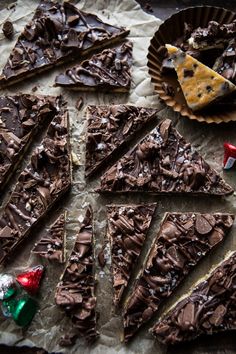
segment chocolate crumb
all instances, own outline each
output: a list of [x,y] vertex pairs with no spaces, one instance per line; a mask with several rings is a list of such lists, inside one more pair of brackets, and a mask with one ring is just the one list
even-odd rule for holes
[[76,103],[76,108],[78,111],[81,110],[82,107],[84,102],[83,103],[83,98],[81,97],[79,97]]
[[101,268],[105,268],[104,267],[106,264],[106,262],[104,254],[104,245],[103,247],[98,254],[98,262]]
[[38,89],[37,85],[36,87],[35,85],[32,89],[32,92],[36,92]]
[[12,22],[8,20],[9,21],[4,22],[2,30],[4,35],[7,39],[12,39],[14,32],[14,28]]
[[172,86],[169,84],[165,82],[163,82],[162,85],[162,87],[165,93],[169,96],[173,97],[175,96],[175,92],[173,86]]

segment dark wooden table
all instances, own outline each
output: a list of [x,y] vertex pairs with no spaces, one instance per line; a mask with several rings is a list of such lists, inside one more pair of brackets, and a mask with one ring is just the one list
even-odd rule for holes
[[[236,353],[236,347],[235,332],[234,332],[203,337],[192,342],[183,344],[169,348],[167,350],[166,354],[231,354]],[[136,0],[142,7],[144,11],[164,20],[174,13],[189,6],[209,5],[222,7],[236,11],[236,0],[206,0],[202,1],[196,0],[148,0],[150,1],[142,0]],[[36,348],[35,349],[25,348],[17,348],[0,345],[0,354],[47,354],[44,350]],[[0,10],[12,3],[12,0],[0,0]],[[151,354],[155,353],[147,353]]]

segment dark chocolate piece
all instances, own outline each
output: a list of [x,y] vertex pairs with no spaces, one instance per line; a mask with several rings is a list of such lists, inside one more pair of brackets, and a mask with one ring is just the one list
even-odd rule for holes
[[14,29],[13,25],[11,21],[8,20],[4,22],[2,30],[4,35],[7,39],[12,39],[12,38],[14,34]]
[[10,255],[25,238],[30,235],[31,230],[34,225],[39,222],[60,197],[65,194],[70,187],[71,183],[71,172],[70,153],[68,115],[62,102],[58,101],[58,111],[50,124],[46,134],[40,146],[36,147],[26,168],[22,171],[6,205],[4,206],[2,215],[0,219],[0,263],[6,260],[11,261]]
[[130,70],[132,62],[132,43],[127,41],[120,46],[111,49],[107,49],[100,53],[93,55],[90,59],[86,60],[79,65],[67,69],[65,73],[57,76],[55,82],[55,86],[61,86],[72,89],[89,91],[93,90],[103,90],[111,92],[125,92],[130,89],[131,79],[131,74]]
[[111,205],[107,206],[107,236],[110,242],[111,250],[112,269],[114,294],[113,297],[113,302],[115,306],[119,305],[124,291],[127,286],[134,267],[137,262],[147,235],[154,212],[155,212],[156,204],[146,204],[141,205]]
[[82,97],[79,97],[76,103],[76,108],[79,112],[80,111],[82,107],[84,102]]
[[41,72],[57,65],[88,54],[88,53],[104,46],[112,44],[129,33],[126,29],[106,24],[95,15],[80,10],[72,4],[68,2],[60,3],[48,0],[42,0],[36,10],[32,20],[26,25],[9,57],[0,77],[0,86],[6,86],[26,78],[36,73]]
[[159,123],[156,128],[107,171],[101,178],[101,186],[98,192],[135,192],[176,193],[182,193],[220,195],[226,195],[232,193],[233,189],[212,169],[199,153],[193,150],[190,144],[186,142],[182,136],[173,128],[170,120],[167,119]]
[[229,44],[222,54],[222,55],[217,58],[215,63],[213,67],[213,71],[214,70],[227,79],[231,81],[235,84],[236,82],[236,43],[235,39],[234,39],[229,42]]
[[190,37],[188,41],[191,46],[195,49],[203,50],[211,48],[215,48],[220,46],[223,48],[224,44],[227,43],[231,39],[235,37],[236,33],[236,19],[232,23],[220,25],[217,21],[209,21],[207,28],[203,28],[199,27],[192,32]]
[[46,123],[58,113],[57,106],[59,98],[47,96],[36,96],[25,94],[20,95],[10,96],[0,96],[0,189],[2,190],[7,182],[13,174],[21,160],[34,135],[36,134],[41,124]]
[[218,332],[236,329],[236,303],[235,299],[236,285],[236,252],[231,252],[223,262],[216,268],[202,281],[194,288],[190,294],[173,306],[153,328],[152,332],[161,343],[168,344],[173,344],[184,341],[189,341],[201,335],[206,334],[210,335]]
[[44,235],[35,245],[31,252],[45,258],[50,260],[54,260],[62,264],[65,260],[65,249],[66,235],[65,224],[66,212],[63,212],[50,227],[50,228],[45,231]]
[[[96,305],[95,289],[94,266],[93,232],[92,217],[92,211],[91,207],[88,207],[82,225],[78,234],[77,235],[75,245],[69,259],[68,264],[62,277],[60,282],[57,286],[55,297],[56,305],[63,307],[66,313],[72,319],[73,340],[71,343],[72,346],[79,335],[85,338],[88,342],[92,342],[97,338],[98,334],[96,327],[96,313],[95,309]],[[69,334],[66,338],[72,338]],[[62,340],[60,344],[64,344]]]
[[86,148],[86,157],[85,170],[86,176],[91,176],[99,168],[109,161],[109,159],[131,139],[136,133],[142,129],[147,122],[157,117],[158,110],[148,108],[125,105],[115,105],[113,106],[88,106],[87,111],[87,120],[88,122]]
[[[144,266],[138,279],[137,280],[125,306],[123,317],[124,323],[124,339],[126,342],[130,340],[136,332],[140,326],[147,322],[152,317],[159,307],[172,293],[175,289],[186,277],[190,271],[214,246],[222,241],[233,224],[234,216],[229,214],[200,214],[199,213],[167,213],[162,222],[158,233],[151,248]],[[204,223],[199,228],[202,221]]]

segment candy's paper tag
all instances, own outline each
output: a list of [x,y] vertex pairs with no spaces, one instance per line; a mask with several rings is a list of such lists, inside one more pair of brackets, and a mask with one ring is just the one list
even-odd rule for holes
[[232,168],[236,160],[236,159],[232,157],[228,157],[228,158],[224,166],[224,169],[228,169]]

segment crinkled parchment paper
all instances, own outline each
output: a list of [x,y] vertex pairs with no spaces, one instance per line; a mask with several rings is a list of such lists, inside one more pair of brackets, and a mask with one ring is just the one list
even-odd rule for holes
[[[67,255],[69,254],[75,240],[75,234],[78,229],[84,214],[84,209],[90,202],[94,210],[94,222],[96,245],[96,254],[100,250],[105,238],[105,205],[109,203],[124,203],[157,202],[157,211],[140,261],[135,272],[138,272],[164,213],[168,211],[197,211],[201,212],[218,211],[235,213],[236,205],[234,195],[224,199],[206,197],[196,198],[189,197],[146,196],[138,194],[131,196],[100,196],[93,192],[94,187],[98,185],[99,179],[86,184],[83,177],[84,169],[84,145],[86,128],[84,111],[76,111],[75,104],[78,98],[83,96],[84,108],[89,104],[108,104],[129,103],[162,109],[159,116],[171,118],[179,130],[217,171],[222,172],[223,142],[227,140],[236,144],[235,122],[218,126],[202,124],[180,117],[160,102],[151,85],[146,64],[146,58],[149,42],[161,21],[154,17],[143,12],[134,0],[85,0],[78,3],[79,8],[95,13],[104,20],[112,24],[125,26],[131,30],[129,38],[134,44],[134,61],[132,71],[132,88],[129,94],[76,93],[53,87],[54,79],[57,74],[65,69],[63,66],[37,76],[1,92],[1,94],[12,94],[20,92],[32,93],[32,88],[38,86],[36,93],[57,95],[61,93],[68,104],[71,125],[71,131],[73,155],[78,157],[73,172],[74,185],[67,198],[63,198],[60,207],[68,209],[67,235]],[[110,264],[108,257],[107,264],[102,271],[97,263],[96,273],[98,282],[97,289],[98,310],[100,314],[98,325],[100,337],[92,347],[88,347],[82,340],[78,339],[75,347],[63,349],[57,344],[61,335],[70,328],[70,320],[66,318],[63,311],[54,304],[54,297],[55,289],[65,265],[59,265],[41,260],[29,253],[36,240],[40,238],[44,228],[52,222],[58,214],[58,209],[50,213],[46,223],[26,241],[12,263],[5,269],[0,271],[18,272],[32,265],[43,263],[46,267],[46,272],[38,298],[40,308],[28,329],[23,330],[15,325],[13,321],[0,316],[0,343],[4,344],[21,346],[25,345],[41,347],[50,352],[111,354],[116,353],[135,353],[140,354],[165,353],[165,348],[159,346],[148,332],[149,325],[142,329],[130,344],[126,346],[121,343],[122,325],[120,314],[114,311],[112,304],[112,288],[109,268]],[[159,312],[151,324],[155,321],[163,310],[181,295],[188,291],[190,286],[210,269],[212,265],[220,261],[228,251],[236,248],[236,243],[233,239],[234,229],[226,240],[223,246],[219,247],[194,270],[185,282]],[[39,1],[29,0],[18,0],[15,10],[3,10],[0,14],[0,24],[9,18],[13,21],[16,32],[15,39],[32,15]],[[0,33],[0,62],[3,66],[15,41],[7,41]],[[236,186],[235,172],[231,171],[224,176],[231,185]]]

